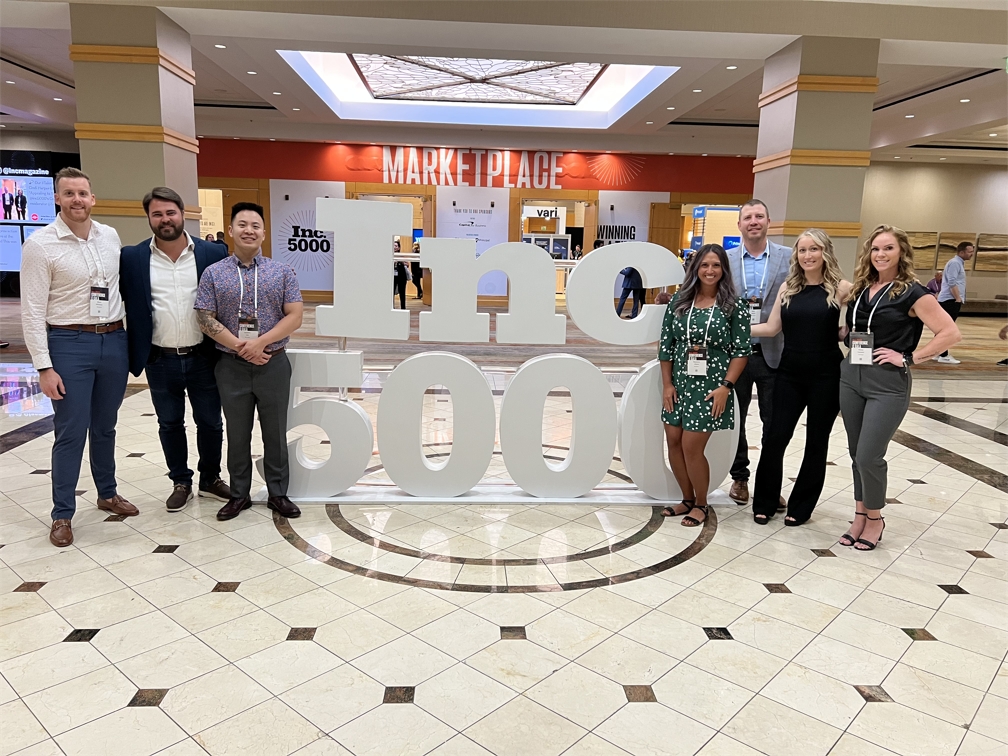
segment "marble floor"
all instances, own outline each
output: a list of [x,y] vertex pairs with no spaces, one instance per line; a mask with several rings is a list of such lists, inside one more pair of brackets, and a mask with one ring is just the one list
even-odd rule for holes
[[[837,544],[853,513],[849,461],[841,420],[834,426],[823,498],[807,526],[787,529],[779,516],[762,528],[721,490],[713,496],[714,514],[703,528],[687,529],[648,504],[529,504],[504,495],[514,487],[497,455],[482,484],[501,493],[500,502],[362,503],[361,497],[303,504],[300,519],[275,518],[260,504],[228,523],[214,519],[220,502],[196,499],[181,513],[167,513],[162,502],[170,490],[148,391],[142,382],[131,383],[120,416],[117,451],[120,492],[140,507],[141,515],[123,520],[96,509],[94,486],[85,463],[80,480],[74,546],[58,551],[49,544],[51,409],[26,365],[4,364],[0,374],[0,756],[262,754],[389,756],[631,756],[694,754],[713,756],[1005,755],[1008,745],[1008,380],[916,380],[910,411],[889,451],[889,497],[884,538],[877,550],[863,554]],[[422,435],[431,456],[451,450],[451,398],[435,391],[426,394]],[[562,456],[570,436],[570,399],[551,395],[544,416],[544,454]],[[385,374],[374,372],[352,397],[374,417]],[[613,500],[631,487],[618,458],[600,487]],[[392,491],[377,452],[359,491]],[[308,456],[327,456],[326,438],[315,428],[301,428]],[[802,426],[786,458],[786,476],[794,476],[802,459]],[[488,373],[497,403],[510,373]],[[630,374],[610,373],[617,396]],[[759,421],[749,419],[750,439],[759,439]]]

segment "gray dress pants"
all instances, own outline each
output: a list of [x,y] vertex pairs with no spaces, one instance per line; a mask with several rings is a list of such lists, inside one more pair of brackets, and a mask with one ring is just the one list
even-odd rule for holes
[[912,381],[909,370],[891,365],[852,365],[847,358],[841,365],[840,408],[848,439],[849,452],[852,462],[855,501],[862,501],[867,510],[881,510],[885,505],[887,485],[887,463],[885,457],[888,445],[906,414],[909,406]]
[[228,445],[227,464],[230,477],[231,496],[237,498],[250,497],[253,468],[251,450],[254,415],[257,411],[264,447],[264,470],[269,496],[286,496],[288,487],[289,471],[287,440],[287,416],[290,397],[291,366],[286,353],[280,352],[273,355],[265,365],[258,366],[226,353],[222,355],[215,368],[215,374],[225,420]]

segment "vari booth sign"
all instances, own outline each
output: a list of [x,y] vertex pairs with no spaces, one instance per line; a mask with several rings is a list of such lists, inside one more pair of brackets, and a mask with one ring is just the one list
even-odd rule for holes
[[[566,336],[566,316],[555,312],[555,265],[548,252],[530,243],[498,243],[477,256],[475,239],[425,238],[420,240],[420,263],[438,279],[430,310],[419,314],[419,340],[433,344],[486,343],[490,341],[490,314],[477,312],[477,282],[488,271],[502,271],[510,282],[508,312],[496,314],[496,343],[558,346],[558,353],[531,358],[516,371],[501,400],[499,424],[500,450],[509,475],[525,495],[552,501],[605,496],[591,491],[603,480],[617,447],[622,464],[641,493],[664,502],[682,497],[667,462],[661,417],[662,383],[658,360],[647,362],[627,385],[618,409],[611,386],[600,370],[585,358],[561,352]],[[383,386],[377,414],[377,442],[382,464],[396,486],[411,497],[438,498],[463,496],[477,487],[492,459],[498,422],[491,388],[481,370],[466,357],[445,349],[411,356],[392,370]],[[411,313],[388,306],[388,274],[393,264],[391,238],[412,233],[412,208],[407,204],[323,198],[316,199],[316,229],[334,244],[333,304],[316,307],[317,335],[406,341],[409,335]],[[319,425],[331,441],[328,461],[307,459],[300,439],[291,443],[290,496],[299,499],[326,499],[349,491],[363,475],[372,458],[375,432],[368,414],[355,403],[331,396],[300,398],[301,387],[361,387],[363,377],[362,351],[289,350],[292,369],[289,429],[305,424]],[[638,319],[620,320],[613,307],[613,282],[624,267],[636,267],[648,288],[681,284],[684,267],[667,249],[649,242],[629,241],[610,244],[585,256],[572,271],[567,286],[567,311],[578,328],[591,338],[612,345],[642,345],[658,341],[664,313],[663,306],[646,305]],[[431,385],[442,385],[451,393],[454,419],[452,451],[445,462],[426,459],[419,434],[424,393]],[[567,458],[556,465],[542,456],[543,407],[548,393],[559,386],[569,389],[572,402],[572,435]],[[738,439],[737,407],[735,430],[715,432],[707,447],[712,491],[727,475]]]

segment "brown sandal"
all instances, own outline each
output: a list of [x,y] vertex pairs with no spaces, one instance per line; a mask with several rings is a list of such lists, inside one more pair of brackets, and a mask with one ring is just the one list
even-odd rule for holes
[[688,527],[697,527],[706,522],[709,505],[700,505],[694,504],[690,511],[699,510],[704,514],[704,520],[699,520],[688,514],[681,520],[681,525]]

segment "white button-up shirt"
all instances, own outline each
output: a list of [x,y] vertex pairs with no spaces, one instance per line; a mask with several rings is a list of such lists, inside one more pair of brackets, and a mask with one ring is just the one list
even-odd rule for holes
[[[23,334],[35,367],[39,370],[52,367],[49,351],[46,324],[65,325],[110,323],[123,319],[125,313],[119,289],[119,265],[121,242],[115,228],[92,220],[87,240],[78,238],[65,223],[60,214],[56,220],[32,234],[23,245],[20,278]],[[92,285],[108,286],[109,290],[109,315],[106,319],[90,315],[90,289]]]
[[186,232],[187,246],[174,263],[155,243],[156,237],[152,237],[150,245],[151,253],[150,266],[153,324],[152,343],[157,346],[172,348],[192,347],[202,342],[203,335],[197,323],[194,305],[198,283],[193,240]]

